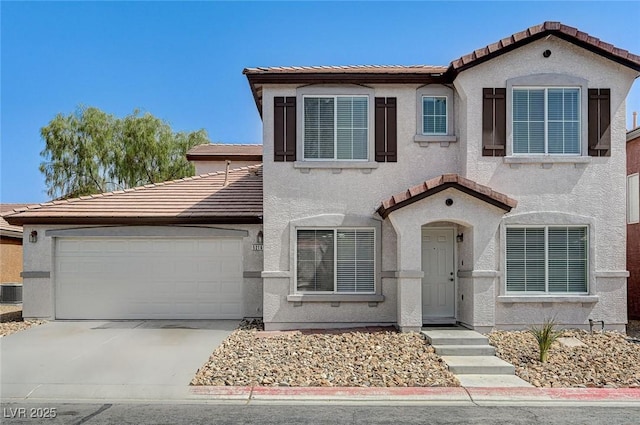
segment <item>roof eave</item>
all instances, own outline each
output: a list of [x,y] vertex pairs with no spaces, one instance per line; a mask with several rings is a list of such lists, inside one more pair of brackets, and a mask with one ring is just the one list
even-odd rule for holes
[[505,213],[512,210],[513,206],[492,198],[492,197],[476,191],[456,182],[447,182],[429,189],[419,194],[406,199],[386,208],[383,203],[377,210],[377,212],[384,220],[394,211],[421,200],[440,192],[450,188],[454,188],[469,195],[501,209],[505,211]]
[[245,69],[243,72],[247,77],[255,103],[262,118],[262,103],[261,86],[265,84],[330,84],[334,83],[347,84],[444,84],[453,82],[449,77],[451,74],[446,72],[438,73],[422,73],[416,72],[396,73],[374,72],[359,73],[349,72],[329,72],[325,73],[321,72],[303,72],[299,73],[289,72],[275,72],[253,73]]
[[226,160],[235,161],[262,161],[262,155],[254,155],[232,154],[224,155],[226,154],[199,154],[195,153],[191,154],[187,153],[186,158],[190,161],[222,161]]
[[636,127],[636,128],[631,130],[627,132],[626,139],[627,143],[628,143],[637,139],[640,137],[640,127]]
[[640,63],[618,56],[612,50],[611,52],[593,45],[586,41],[581,40],[560,30],[549,29],[529,36],[485,55],[479,58],[477,58],[457,67],[455,62],[459,62],[462,58],[460,58],[452,62],[447,72],[450,76],[450,78],[454,78],[459,73],[514,50],[545,37],[553,35],[577,46],[583,48],[636,71],[640,72]]
[[67,225],[71,224],[84,225],[167,225],[190,224],[262,224],[262,214],[255,215],[204,216],[168,216],[132,217],[122,216],[118,217],[108,216],[92,216],[88,217],[60,216],[39,216],[35,217],[16,215],[11,218],[11,221],[7,220],[11,225]]
[[19,239],[21,240],[23,237],[23,232],[10,230],[4,229],[0,229],[0,235],[1,237]]

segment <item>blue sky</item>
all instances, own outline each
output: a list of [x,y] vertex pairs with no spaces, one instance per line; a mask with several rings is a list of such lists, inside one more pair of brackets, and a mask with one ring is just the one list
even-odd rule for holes
[[[290,65],[413,64],[447,65],[451,60],[545,20],[557,20],[640,55],[640,1],[615,2],[349,2],[6,2],[0,2],[1,23],[1,145],[0,202],[42,202],[47,200],[44,180],[38,169],[43,142],[38,131],[58,113],[70,113],[79,105],[93,106],[122,117],[137,108],[167,120],[175,130],[206,129],[212,142],[261,143],[261,122],[242,70],[246,67]],[[640,83],[636,81],[627,103],[628,115],[640,108]]]

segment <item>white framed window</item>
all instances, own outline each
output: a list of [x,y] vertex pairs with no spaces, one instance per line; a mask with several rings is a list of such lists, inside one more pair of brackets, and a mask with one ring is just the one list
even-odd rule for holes
[[554,294],[584,294],[588,292],[589,271],[588,246],[588,228],[584,226],[529,226],[517,227],[506,228],[506,287],[507,293]]
[[448,133],[447,100],[447,96],[422,96],[422,135],[445,135]]
[[581,89],[577,87],[514,87],[512,93],[512,112],[513,154],[519,154],[579,155],[581,151]]
[[370,294],[375,292],[375,231],[371,228],[299,228],[296,232],[296,291],[300,293],[310,292],[315,293],[366,293]]
[[630,224],[640,223],[640,176],[638,173],[627,176],[627,222]]
[[304,95],[303,100],[303,160],[367,160],[369,156],[369,97],[354,95]]

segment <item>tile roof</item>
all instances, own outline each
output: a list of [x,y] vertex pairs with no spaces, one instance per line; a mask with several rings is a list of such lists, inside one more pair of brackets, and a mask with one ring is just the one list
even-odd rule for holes
[[262,216],[262,165],[232,169],[228,174],[228,184],[224,186],[225,178],[224,171],[118,191],[59,201],[54,201],[19,209],[17,213],[5,217],[11,224],[18,225],[29,223],[38,224],[155,224],[260,223]]
[[445,174],[426,181],[418,185],[412,187],[401,193],[395,195],[383,202],[376,212],[385,219],[393,211],[449,188],[454,188],[502,209],[508,212],[517,206],[517,201],[501,193],[494,191],[490,187],[479,184],[456,174]]
[[432,83],[445,84],[452,83],[459,72],[546,36],[553,35],[640,72],[640,56],[631,53],[626,50],[618,48],[595,37],[559,22],[548,21],[524,30],[454,60],[448,66],[426,65],[389,65],[385,66],[369,65],[334,66],[294,66],[245,68],[242,73],[247,76],[258,111],[262,114],[262,84],[294,83],[323,84],[334,83],[351,84],[382,83],[407,83],[428,84]]
[[262,145],[254,144],[203,144],[194,147],[188,151],[186,155],[188,160],[224,160],[226,159],[235,160],[262,161]]
[[502,54],[548,35],[552,34],[631,68],[640,71],[640,56],[633,54],[626,50],[618,48],[571,26],[565,25],[560,22],[549,21],[533,26],[525,30],[516,33],[499,41],[478,49],[451,62],[450,66],[452,70],[458,72]]
[[4,219],[4,215],[10,214],[16,209],[25,207],[30,204],[0,204],[0,235],[4,237],[18,238],[21,239],[22,237],[23,229],[21,226],[11,225]]

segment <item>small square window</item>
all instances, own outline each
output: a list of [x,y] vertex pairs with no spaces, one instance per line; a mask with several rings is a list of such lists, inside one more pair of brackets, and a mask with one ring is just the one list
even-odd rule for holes
[[447,135],[447,97],[443,96],[422,96],[422,133],[425,135]]

